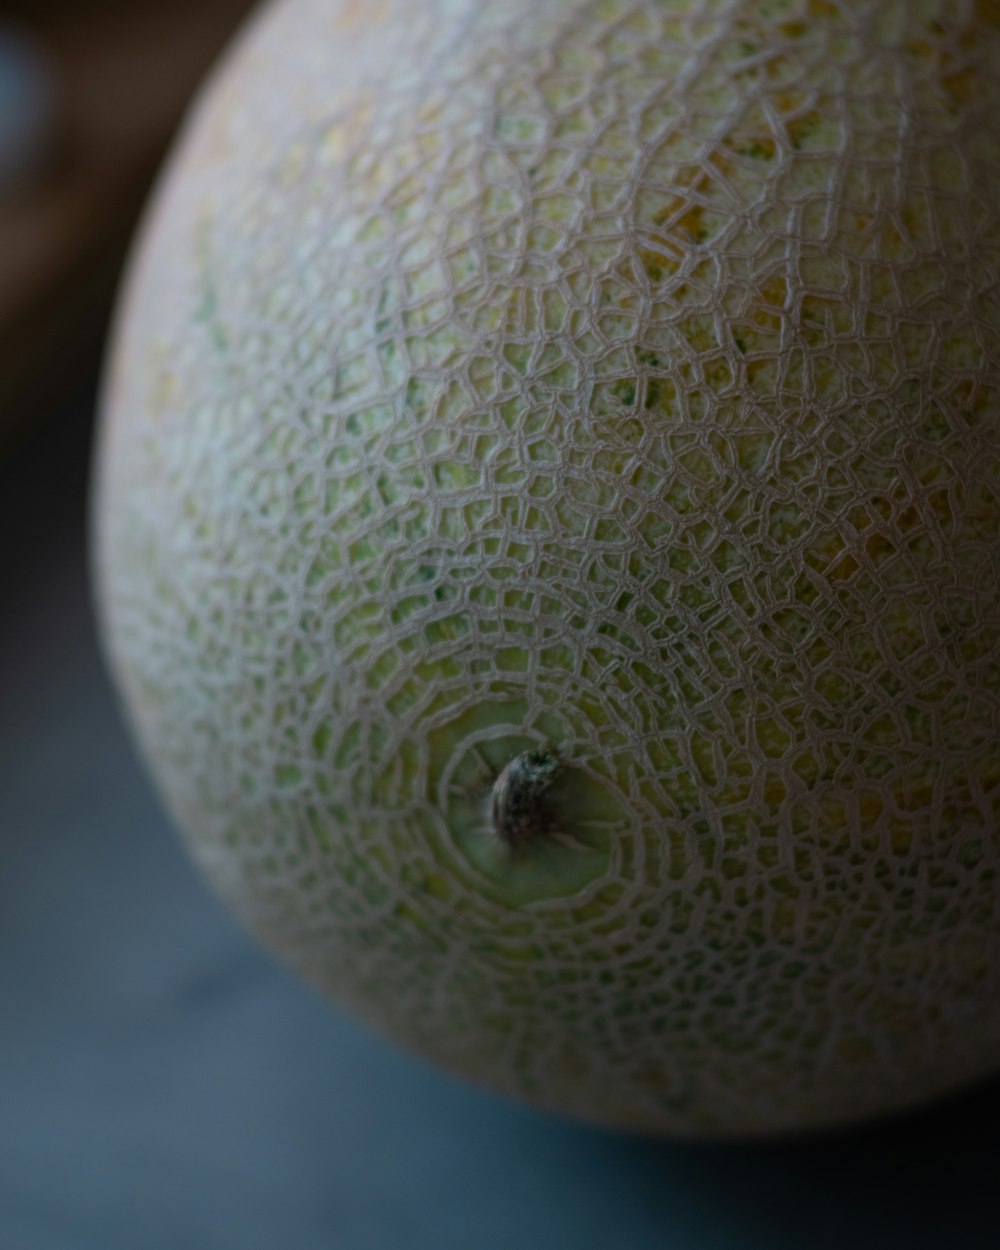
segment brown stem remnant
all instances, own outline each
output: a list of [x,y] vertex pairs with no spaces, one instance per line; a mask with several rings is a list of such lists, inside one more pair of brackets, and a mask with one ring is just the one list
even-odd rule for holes
[[559,760],[549,752],[535,750],[522,753],[508,763],[493,783],[491,799],[491,815],[493,830],[498,838],[512,848],[518,848],[547,831],[549,822],[545,807],[545,797],[561,769]]

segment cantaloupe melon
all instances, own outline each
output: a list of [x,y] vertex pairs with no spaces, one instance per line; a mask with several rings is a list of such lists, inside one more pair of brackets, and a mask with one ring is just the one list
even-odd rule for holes
[[250,23],[200,98],[154,199],[120,308],[98,455],[94,517],[98,595],[108,650],[143,753],[199,864],[243,920],[303,976],[394,1039],[500,1091],[616,1127],[675,1134],[752,1134],[830,1124],[904,1106],[987,1072],[1000,1042],[1000,5],[942,0],[283,0]]

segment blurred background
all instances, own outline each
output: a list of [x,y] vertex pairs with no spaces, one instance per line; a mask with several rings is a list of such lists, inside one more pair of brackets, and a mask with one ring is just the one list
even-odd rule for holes
[[116,277],[134,222],[181,114],[198,83],[249,6],[247,0],[155,0],[133,5],[119,0],[5,0],[0,9],[0,448],[28,421],[73,396],[85,385],[100,351]]
[[765,1250],[896,1246],[975,1250],[1000,1245],[993,1198],[1000,1155],[1000,1084],[995,1082],[899,1120],[829,1137],[763,1145],[698,1146],[636,1141],[557,1121],[468,1087],[391,1048],[292,981],[239,930],[195,877],[131,750],[98,654],[87,583],[86,491],[102,351],[122,259],[153,177],[195,87],[248,8],[245,0],[5,0],[0,24],[0,1250],[511,1250],[606,1250]]

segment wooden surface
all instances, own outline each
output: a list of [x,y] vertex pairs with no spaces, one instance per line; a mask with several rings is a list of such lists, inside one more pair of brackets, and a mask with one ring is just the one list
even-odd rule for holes
[[33,180],[0,199],[0,451],[11,431],[75,389],[103,343],[112,296],[127,243],[158,166],[190,98],[249,5],[248,0],[175,0],[141,4],[116,0],[7,0],[2,15],[35,39],[49,58],[57,90],[57,110],[51,150]]

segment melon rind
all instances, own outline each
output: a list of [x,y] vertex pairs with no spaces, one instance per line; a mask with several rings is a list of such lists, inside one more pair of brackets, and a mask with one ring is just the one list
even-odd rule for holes
[[[1000,1051],[1000,15],[994,3],[661,0],[284,1],[250,23],[200,98],[155,197],[126,285],[108,374],[94,504],[97,593],[108,652],[145,757],[196,859],[237,914],[302,975],[386,1033],[464,1075],[557,1110],[629,1129],[690,1135],[759,1133],[823,1125],[905,1106],[991,1070]],[[573,835],[512,857],[488,827],[491,780],[522,751],[553,751],[563,763],[558,822]]]

